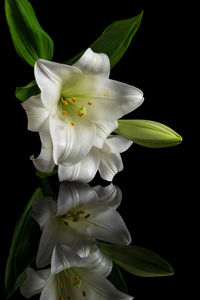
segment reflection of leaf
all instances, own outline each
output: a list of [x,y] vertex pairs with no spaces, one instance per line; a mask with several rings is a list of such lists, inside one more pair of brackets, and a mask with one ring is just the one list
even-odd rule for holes
[[98,245],[101,251],[110,257],[114,262],[127,271],[135,275],[145,277],[169,276],[173,275],[174,271],[168,262],[152,251],[142,247],[129,245],[130,246],[113,245],[99,242]]
[[5,278],[5,282],[6,292],[7,299],[18,289],[24,279],[25,275],[25,271],[28,266],[35,260],[39,241],[40,235],[40,230],[37,224],[32,218],[29,213],[30,209],[35,198],[42,197],[42,190],[39,188],[37,188],[28,203],[22,215],[16,224],[12,239],[10,250],[6,266]]
[[[100,37],[91,44],[90,47],[93,51],[100,53],[101,52],[107,54],[110,60],[111,68],[115,66],[121,58],[127,49],[133,37],[137,31],[140,25],[143,14],[143,10],[140,14],[132,18],[123,20],[117,21],[109,25],[103,32]],[[65,63],[72,64],[76,62],[85,51],[83,51]]]
[[13,43],[18,54],[22,59],[26,61],[29,65],[33,66],[36,60],[40,58],[51,60],[53,56],[53,49],[54,47],[53,42],[49,35],[43,30],[38,21],[34,11],[29,1],[25,0],[5,0],[5,9],[6,17]]
[[126,293],[127,295],[128,291],[128,290],[124,279],[121,273],[119,266],[117,264],[113,263],[113,266],[112,271],[108,277],[107,279],[118,289],[122,292]]

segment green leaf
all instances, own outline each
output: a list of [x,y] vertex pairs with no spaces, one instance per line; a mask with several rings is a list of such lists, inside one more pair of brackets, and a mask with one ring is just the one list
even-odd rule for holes
[[58,172],[58,167],[56,166],[53,170],[53,171],[49,173],[45,173],[40,171],[37,169],[36,170],[36,176],[37,176],[41,179],[48,177],[50,177],[57,174]]
[[154,121],[144,120],[118,120],[118,128],[114,132],[118,134],[126,137],[131,140],[137,144],[145,147],[154,148],[161,148],[175,146],[182,142],[182,137],[177,133],[173,130],[165,125]]
[[125,281],[121,273],[119,266],[117,264],[113,263],[113,267],[111,272],[109,276],[107,278],[117,289],[124,293],[128,294],[128,289]]
[[6,17],[12,39],[15,48],[19,56],[24,60],[30,65],[33,66],[36,60],[40,58],[51,60],[53,56],[53,49],[54,47],[53,42],[49,35],[43,30],[38,21],[34,11],[29,1],[27,0],[5,0],[5,9]]
[[30,82],[30,83],[23,87],[16,87],[15,95],[19,100],[24,101],[28,99],[30,97],[34,95],[36,95],[40,93],[40,90],[36,83],[35,79],[34,81]]
[[39,241],[40,235],[40,230],[37,224],[32,218],[29,213],[33,202],[35,198],[42,197],[42,190],[39,188],[37,188],[28,203],[22,215],[19,219],[15,227],[13,235],[9,254],[6,266],[5,277],[5,286],[7,299],[18,289],[24,279],[25,275],[25,271],[28,266],[35,260]]
[[130,246],[113,245],[99,242],[98,245],[101,251],[110,257],[114,262],[127,271],[135,275],[145,277],[169,276],[173,275],[174,271],[168,262],[152,251],[142,247],[129,245]]
[[[140,14],[132,18],[123,20],[117,21],[108,26],[103,32],[100,37],[91,44],[90,47],[92,50],[99,53],[100,52],[107,54],[110,60],[111,68],[115,66],[124,54],[128,47],[133,37],[137,31],[140,25],[143,14],[143,10]],[[85,51],[83,51],[65,63],[72,64],[76,62]]]

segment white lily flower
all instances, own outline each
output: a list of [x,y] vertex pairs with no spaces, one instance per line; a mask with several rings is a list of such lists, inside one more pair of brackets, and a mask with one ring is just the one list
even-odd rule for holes
[[76,252],[70,248],[64,245],[59,245],[54,248],[51,263],[51,269],[36,271],[30,268],[27,269],[27,276],[21,287],[20,291],[24,297],[29,298],[34,295],[41,293],[40,300],[75,300],[84,299],[93,300],[97,299],[112,300],[114,299],[119,300],[129,300],[134,298],[121,292],[114,287],[106,278],[112,270],[112,263],[106,256],[101,253],[97,247],[81,247],[80,251]]
[[90,182],[95,176],[97,171],[99,171],[101,177],[108,181],[112,181],[114,176],[119,172],[123,170],[123,164],[122,159],[120,153],[124,152],[131,146],[133,142],[126,138],[122,136],[118,135],[110,135],[105,141],[102,148],[93,147],[87,155],[78,163],[72,166],[58,165],[58,170],[59,180],[62,181],[68,180],[69,181],[75,181]]
[[131,238],[127,228],[124,222],[116,209],[120,204],[122,196],[120,189],[111,184],[107,187],[99,187],[91,188],[88,184],[77,182],[73,183],[63,182],[60,185],[57,203],[49,197],[38,198],[34,202],[32,207],[31,214],[35,220],[39,223],[42,231],[42,235],[40,240],[36,263],[39,268],[49,264],[53,249],[58,244],[65,244],[73,248],[81,239],[96,239],[106,241],[112,243],[125,245],[131,243]]
[[[35,164],[40,171],[45,172],[51,172],[55,164],[61,164],[67,166],[71,166],[77,163],[85,157],[94,146],[101,148],[106,137],[117,128],[117,120],[126,114],[137,108],[143,101],[143,93],[138,89],[130,85],[109,79],[110,69],[110,65],[109,58],[104,53],[96,54],[89,48],[78,61],[72,66],[52,62],[41,59],[37,60],[34,68],[36,81],[42,93],[30,98],[22,104],[28,116],[28,130],[39,132],[42,140],[42,148],[41,153],[37,159]],[[48,149],[48,156],[44,156],[44,149]]]

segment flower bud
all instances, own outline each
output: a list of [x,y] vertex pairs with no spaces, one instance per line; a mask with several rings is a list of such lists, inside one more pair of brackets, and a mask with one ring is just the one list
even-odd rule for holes
[[126,137],[136,143],[142,146],[152,148],[161,148],[174,146],[180,144],[182,141],[182,137],[177,133],[173,130],[165,125],[154,121],[146,120],[118,120],[118,128],[114,132],[118,134]]

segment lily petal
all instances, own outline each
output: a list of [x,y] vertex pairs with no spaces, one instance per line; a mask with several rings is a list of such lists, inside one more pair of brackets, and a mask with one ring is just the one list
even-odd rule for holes
[[84,260],[71,248],[65,245],[58,245],[54,248],[51,261],[51,275],[54,275],[62,271],[71,267],[86,267],[86,264]]
[[134,143],[125,137],[118,135],[111,135],[106,139],[103,147],[102,150],[106,152],[113,153],[121,153],[126,151],[126,150]]
[[[84,100],[87,107],[87,119],[91,121],[96,123],[109,122],[115,121],[123,116],[128,113],[132,111],[142,104],[143,100],[144,100],[142,91],[135,87],[121,82],[101,77],[83,75],[85,76],[80,76],[80,80],[79,80],[70,88],[68,92],[76,97],[81,99],[82,103]],[[92,105],[87,106],[89,98],[92,102]]]
[[123,220],[119,214],[116,210],[112,208],[102,204],[92,208],[87,208],[87,212],[91,215],[87,220],[82,221],[80,226],[77,226],[76,231],[80,236],[89,236],[101,240],[117,244],[125,245],[131,243],[131,237],[127,228]]
[[81,246],[79,251],[78,249],[77,252],[81,257],[84,257],[80,253],[80,249],[82,253],[83,252],[86,252],[87,248],[89,249],[89,253],[86,254],[88,255],[84,258],[85,264],[90,270],[102,275],[103,276],[107,277],[110,273],[112,270],[112,268],[113,264],[111,259],[107,257],[104,253],[101,252],[97,246],[97,245],[92,244],[94,245],[85,246]]
[[93,147],[87,155],[78,163],[72,166],[67,167],[63,165],[59,165],[58,169],[59,181],[66,181],[64,180],[73,181],[79,181],[88,183],[89,182],[94,178],[98,169],[100,161],[100,152],[98,148]]
[[40,300],[58,300],[59,298],[58,288],[56,282],[57,281],[53,278],[49,279],[46,285],[42,291],[40,298]]
[[81,74],[81,71],[75,67],[57,63],[41,59],[40,59],[35,62],[34,70],[36,81],[41,91],[41,98],[44,106],[51,111],[56,107],[61,95],[61,92],[63,85],[71,85],[74,80],[73,74]]
[[53,158],[53,153],[51,136],[50,136],[49,132],[45,131],[39,133],[41,141],[42,147],[41,145],[41,150],[40,155],[36,158],[35,159],[33,155],[31,158],[31,160],[32,160],[35,167],[42,172],[49,173],[52,171],[55,165]]
[[49,221],[48,221],[43,230],[39,245],[38,253],[37,254],[36,263],[38,267],[43,267],[49,264],[51,260],[52,253],[55,246],[59,244],[63,244],[70,245],[70,247],[72,247],[77,244],[80,239],[80,237],[71,227],[67,226],[65,226],[63,221],[62,223],[58,218],[53,218]]
[[48,128],[48,121],[49,113],[44,106],[41,100],[41,95],[39,94],[40,95],[33,96],[21,104],[26,112],[28,120],[28,130],[37,132],[41,130],[47,130]]
[[104,143],[106,139],[118,126],[118,122],[117,121],[113,121],[111,122],[107,122],[105,123],[107,124],[101,123],[96,124],[96,135],[94,143],[94,147],[95,146],[101,149],[102,148]]
[[37,222],[40,226],[42,230],[43,229],[45,225],[51,217],[55,215],[56,214],[57,206],[55,201],[50,197],[44,197],[40,198],[36,198],[33,203],[31,211],[31,215]]
[[27,298],[29,298],[36,294],[41,293],[42,290],[45,286],[46,282],[50,275],[50,269],[51,268],[38,271],[35,271],[31,268],[27,268],[26,273],[26,278],[24,282],[22,284],[20,288],[20,291],[23,296]]
[[57,216],[65,214],[68,211],[73,208],[77,207],[81,205],[88,205],[89,203],[93,203],[94,205],[99,202],[99,200],[97,194],[88,184],[79,182],[69,183],[71,182],[62,182],[60,185],[58,197],[57,207]]
[[116,186],[111,183],[110,185],[104,187],[99,185],[92,188],[97,192],[97,193],[101,202],[115,209],[120,205],[122,198],[122,193],[119,187]]
[[114,300],[112,299],[119,300],[129,300],[133,299],[133,297],[123,293],[118,290],[112,285],[110,281],[108,281],[105,277],[95,273],[87,269],[87,271],[83,269],[79,269],[79,273],[82,279],[82,288],[87,296],[87,299],[93,300],[94,299],[99,299],[96,297],[100,297],[100,299],[105,300]]
[[94,124],[89,123],[86,119],[81,119],[77,125],[73,126],[69,120],[63,120],[60,114],[51,114],[50,119],[50,132],[53,144],[53,154],[54,160],[56,164],[63,164],[67,166],[73,165],[79,162],[90,150],[93,144],[95,136],[95,128]]
[[52,219],[48,221],[43,230],[39,245],[36,261],[36,265],[40,268],[45,266],[49,264],[50,262],[51,257],[53,249],[57,243],[58,241],[58,232],[60,229],[60,224],[62,224],[55,219]]
[[109,59],[107,55],[103,53],[97,53],[93,52],[90,48],[88,48],[78,61],[72,66],[74,66],[80,69],[83,73],[87,74],[98,75],[104,77],[109,78],[110,70],[110,63]]
[[99,170],[100,176],[104,179],[108,181],[112,181],[114,176],[119,172],[123,170],[123,163],[120,154],[113,153],[109,153],[102,151],[101,152]]

